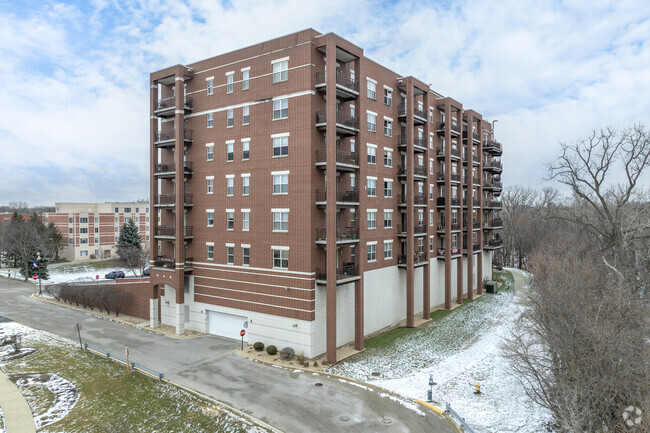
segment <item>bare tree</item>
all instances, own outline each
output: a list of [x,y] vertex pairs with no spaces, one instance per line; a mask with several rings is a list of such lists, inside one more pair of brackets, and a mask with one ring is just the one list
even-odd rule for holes
[[500,253],[503,257],[504,264],[514,265],[515,258],[518,267],[522,268],[526,261],[527,256],[531,250],[535,239],[534,232],[535,231],[534,208],[538,197],[538,193],[535,189],[518,186],[506,188],[502,195],[502,202],[503,208],[500,213],[502,217],[503,225],[502,235],[503,243],[503,248]]

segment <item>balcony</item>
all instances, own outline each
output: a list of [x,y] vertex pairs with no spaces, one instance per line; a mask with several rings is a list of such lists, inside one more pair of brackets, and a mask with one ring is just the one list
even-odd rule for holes
[[[359,169],[359,158],[357,154],[349,152],[342,151],[336,150],[336,169],[339,171],[347,171],[354,172]],[[323,150],[316,150],[316,167],[322,169],[326,169],[326,157],[327,151]]]
[[[446,249],[444,248],[441,248],[437,249],[437,258],[440,259],[444,260],[445,259]],[[459,247],[454,246],[451,250],[451,258],[452,258],[460,256],[460,252],[458,248]]]
[[[424,137],[418,137],[413,140],[413,148],[416,153],[424,153],[427,149],[427,145]],[[398,147],[401,148],[406,149],[408,145],[407,136],[400,135],[398,138]]]
[[[475,242],[473,243],[472,244],[472,254],[476,254],[480,252],[480,244]],[[464,245],[463,254],[467,255],[468,254],[468,250],[466,245],[465,247]]]
[[[425,111],[414,107],[413,113],[414,117],[414,125],[424,125],[427,121],[427,115]],[[407,106],[404,104],[400,104],[398,107],[398,118],[406,119],[407,115]]]
[[[358,191],[337,191],[336,196],[336,203],[337,207],[355,206],[359,206],[359,195]],[[316,190],[316,206],[326,206],[326,190],[322,190],[318,189],[320,190]]]
[[[168,162],[156,164],[154,174],[158,178],[174,178],[176,170],[175,164],[172,160],[172,162]],[[193,172],[192,169],[192,161],[183,161],[183,170],[184,176],[191,176]]]
[[[338,99],[347,100],[355,99],[359,97],[359,83],[348,76],[340,72],[336,72],[336,94]],[[326,72],[317,72],[315,76],[316,88],[318,91],[325,92],[326,88]]]
[[486,200],[484,204],[484,208],[491,209],[501,209],[502,205],[501,201],[497,200]]
[[458,222],[452,222],[451,225],[451,231],[460,231],[461,227],[460,223]]
[[502,248],[502,239],[488,239],[484,245],[484,249],[489,250],[499,249]]
[[[175,129],[168,129],[170,130],[160,131],[156,132],[154,139],[154,145],[159,148],[170,147],[175,147]],[[189,129],[183,129],[183,136],[185,145],[193,143],[193,130]]]
[[[428,258],[427,253],[423,252],[418,252],[413,255],[413,262],[415,267],[424,265],[428,264]],[[398,267],[406,267],[407,261],[407,257],[405,254],[397,255]]]
[[[359,274],[358,265],[348,263],[336,269],[336,284],[342,284],[354,281],[360,279]],[[325,285],[327,283],[326,268],[318,268],[316,272],[316,280],[317,284]]]
[[[452,198],[451,200],[450,198],[450,205],[453,207],[460,207],[461,204],[460,199],[456,198]],[[438,197],[436,201],[436,205],[439,207],[444,207],[446,203],[445,197]]]
[[[414,224],[414,236],[422,236],[427,234],[428,232],[426,224],[422,223],[418,223]],[[405,225],[399,225],[397,226],[398,236],[401,237],[405,237],[407,234],[407,226]]]
[[[175,258],[166,256],[156,256],[154,260],[155,260],[154,267],[174,271],[175,269],[175,262],[176,262]],[[191,262],[193,262],[193,258],[187,257],[185,259],[185,263],[184,272],[191,272],[193,269]]]
[[483,150],[491,153],[497,155],[501,155],[502,153],[502,144],[496,141],[490,140],[486,142],[485,141],[483,146]]
[[497,230],[502,228],[502,220],[499,218],[492,218],[491,220],[487,218],[484,223],[484,229],[489,230]]
[[[345,227],[347,228],[336,229],[336,244],[350,243],[354,243],[358,242],[359,232],[358,227]],[[326,229],[322,228],[316,230],[316,243],[319,245],[326,245]]]
[[[155,232],[154,237],[158,239],[165,239],[174,240],[176,237],[176,233],[175,226],[155,226]],[[185,226],[184,229],[184,236],[183,234],[184,239],[193,239],[193,226]]]
[[[427,204],[427,197],[423,194],[416,194],[413,198],[413,202],[414,206],[426,206]],[[402,207],[406,206],[407,204],[407,198],[409,198],[405,195],[399,194],[398,196],[397,194],[398,201],[398,205]]]
[[[174,117],[176,109],[175,104],[175,97],[168,97],[170,98],[159,99],[157,103],[157,107],[154,111],[154,115],[163,118],[167,118]],[[186,97],[184,103],[184,114],[190,114],[193,109],[193,103],[192,98]]]
[[[155,198],[154,203],[154,207],[159,208],[172,208],[175,206],[175,202],[176,194],[158,194]],[[184,207],[187,208],[193,207],[192,198],[192,193],[184,193]]]
[[451,127],[451,135],[454,136],[460,136],[460,125],[456,122],[452,120]]
[[460,183],[461,177],[460,173],[451,173],[450,178],[451,182]]
[[[356,135],[359,131],[359,127],[357,119],[347,114],[337,110],[336,115],[336,130],[338,134],[343,135]],[[316,112],[316,128],[322,131],[326,131],[326,123],[327,121],[326,112]]]
[[502,165],[501,161],[496,160],[492,159],[494,160],[487,160],[484,162],[483,169],[486,171],[490,171],[498,173],[501,173],[502,169]]
[[473,158],[473,165],[476,166],[480,166],[480,155],[473,155],[472,160]]

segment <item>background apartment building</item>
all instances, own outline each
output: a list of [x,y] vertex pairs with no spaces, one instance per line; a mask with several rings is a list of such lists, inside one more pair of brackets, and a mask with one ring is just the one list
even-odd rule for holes
[[361,350],[364,337],[403,321],[413,327],[416,315],[427,317],[433,306],[450,306],[482,291],[482,279],[491,277],[492,251],[499,247],[501,146],[492,136],[490,123],[459,102],[439,94],[419,80],[393,72],[365,57],[362,49],[332,33],[324,35],[310,29],[185,66],[180,64],[151,74],[151,193],[154,207],[161,212],[151,241],[152,281],[151,317],[176,327],[178,333],[186,328],[236,338],[245,325],[248,340],[290,347],[310,358],[326,352],[332,362],[339,346],[352,342]]
[[117,202],[113,203],[55,203],[55,213],[44,213],[43,218],[45,223],[53,222],[62,234],[62,242],[63,246],[62,255],[66,259],[74,261],[95,258],[110,258],[115,256],[115,248],[119,235],[120,230],[128,219],[133,220],[138,228],[142,242],[146,245],[150,238],[150,204],[138,202]]

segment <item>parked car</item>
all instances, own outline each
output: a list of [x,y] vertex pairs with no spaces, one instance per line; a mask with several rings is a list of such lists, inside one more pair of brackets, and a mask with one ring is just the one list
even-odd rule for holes
[[106,280],[107,279],[110,279],[125,278],[125,275],[123,271],[112,271],[105,275]]
[[148,265],[144,268],[143,272],[143,276],[150,276],[150,267]]

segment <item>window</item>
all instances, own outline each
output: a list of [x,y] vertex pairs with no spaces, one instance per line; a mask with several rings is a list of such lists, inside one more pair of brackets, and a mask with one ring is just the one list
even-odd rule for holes
[[232,196],[234,193],[234,177],[228,177],[226,178],[227,186],[227,194],[228,196]]
[[243,220],[242,229],[244,231],[249,231],[250,227],[250,211],[242,211],[242,222]]
[[212,143],[208,143],[210,144],[206,144],[207,156],[207,161],[211,161],[213,160],[214,144]]
[[69,233],[72,234],[73,232],[73,228],[69,228]]
[[431,210],[429,212],[429,224],[430,226],[434,226],[434,212],[435,211]]
[[115,231],[114,229],[115,233],[117,233],[119,232],[119,227],[115,227]]
[[356,117],[355,105],[351,104],[350,107],[350,116],[354,118]]
[[250,194],[249,193],[250,185],[249,187],[250,181],[250,177],[248,176],[243,176],[242,179],[242,195],[246,196]]
[[272,211],[273,219],[273,231],[278,231],[283,232],[288,231],[288,219],[289,211]]
[[369,99],[376,100],[376,83],[375,81],[370,79],[371,78],[367,78],[367,96]]
[[429,243],[429,251],[432,252],[434,251],[434,236],[430,236]]
[[249,88],[249,84],[250,70],[248,69],[244,69],[246,70],[242,70],[242,90],[248,90]]
[[234,125],[234,111],[233,109],[229,109],[228,111],[227,109],[227,127],[233,127]]
[[84,257],[88,256],[88,251],[86,250],[81,250],[80,252],[80,256]]
[[226,75],[227,83],[227,94],[233,93],[234,87],[234,72],[230,72]]
[[356,140],[354,139],[350,139],[350,149],[351,153],[355,153],[356,151]]
[[288,174],[277,174],[273,176],[273,194],[288,194]]
[[393,211],[388,209],[384,209],[384,228],[392,228],[392,217]]
[[424,210],[422,209],[418,209],[417,216],[418,214],[418,223],[419,225],[423,225],[424,223]]
[[213,93],[213,88],[214,82],[213,78],[210,78],[206,80],[207,91],[207,95],[212,95]]
[[391,198],[392,196],[392,180],[386,180],[385,178],[384,183],[384,197],[387,198]]
[[209,260],[213,260],[214,256],[214,245],[207,244],[207,259]]
[[280,100],[273,101],[273,120],[279,119],[283,119],[288,117],[288,99],[282,99]]
[[94,228],[94,233],[99,233],[99,228],[97,227]]
[[[114,211],[116,213],[120,212],[119,211],[119,209],[117,206]],[[72,222],[72,220],[69,221]]]
[[245,106],[243,107],[242,120],[242,125],[248,125],[250,120],[249,111],[250,106]]
[[88,239],[86,238],[81,238],[80,241],[81,244],[88,244]]
[[213,126],[213,113],[208,113],[207,116],[207,126],[208,128],[212,128]]
[[[69,238],[68,242],[70,243],[68,244],[73,244],[73,239],[71,238]],[[118,240],[118,238],[115,238],[115,242],[119,241]]]
[[367,193],[368,197],[376,197],[376,182],[377,182],[376,178],[367,178]]
[[432,184],[430,184],[429,193],[429,200],[433,200],[434,198],[434,185]]
[[232,265],[234,264],[234,246],[227,246],[227,264]]
[[435,134],[431,133],[429,135],[429,147],[430,149],[434,149],[434,135]]
[[367,244],[367,260],[368,262],[372,262],[376,261],[376,243],[372,243],[374,244]]
[[434,109],[433,107],[429,107],[429,121],[430,123],[434,123]]
[[288,156],[288,136],[284,136],[276,137],[273,138],[273,157],[284,156]]
[[384,88],[384,104],[390,107],[391,105],[392,107],[392,90],[387,88]]
[[213,227],[214,223],[214,212],[212,211],[208,211],[207,214],[207,226],[209,227]]
[[392,167],[392,150],[384,148],[384,165],[387,167]]
[[80,233],[83,234],[87,234],[88,232],[88,228],[80,228]]
[[243,248],[243,258],[242,262],[244,266],[248,266],[250,263],[250,247],[248,246],[244,247]]
[[424,238],[419,238],[418,241],[418,251],[419,253],[423,253],[424,251]]
[[[69,218],[68,221],[69,219],[69,223],[73,223],[73,218]],[[116,212],[118,212],[116,207],[115,213]]]
[[355,174],[350,174],[350,185],[351,191],[355,191],[356,187],[356,178]]
[[434,160],[432,159],[430,159],[429,168],[429,174],[432,175],[434,174]]
[[242,141],[242,153],[243,151],[242,158],[243,160],[247,160],[249,159],[249,155],[250,141],[245,139],[243,140]]
[[277,249],[273,248],[273,268],[288,269],[288,249],[285,248],[281,249]]
[[384,118],[384,135],[390,137],[392,137],[392,120]]
[[94,243],[96,244],[99,243],[99,238],[95,237],[94,239]]
[[228,210],[227,213],[227,230],[231,231],[234,230],[234,211],[230,210]]
[[376,211],[367,210],[367,227],[369,230],[372,229],[376,229]]
[[283,82],[288,80],[288,60],[283,60],[281,61],[277,61],[273,63],[273,83]]
[[384,241],[384,259],[392,259],[392,241]]
[[351,82],[355,83],[355,70],[350,70],[350,78]]
[[367,112],[367,127],[368,131],[372,132],[376,132],[376,114],[371,112]]
[[212,194],[213,192],[213,182],[214,184],[213,176],[212,178],[208,178],[206,179],[207,183],[207,192],[208,194]]
[[226,142],[227,152],[227,161],[230,162],[234,160],[234,141],[228,141]]
[[376,164],[376,146],[372,145],[367,145],[367,162],[370,164]]

